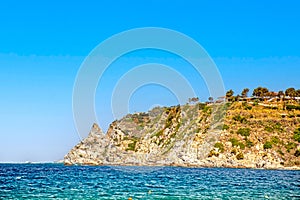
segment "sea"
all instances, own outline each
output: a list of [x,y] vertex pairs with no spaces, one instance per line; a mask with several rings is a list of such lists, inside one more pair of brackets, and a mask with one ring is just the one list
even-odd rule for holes
[[235,199],[300,199],[300,171],[244,169],[208,168],[155,167],[125,167],[103,166],[65,166],[61,164],[0,164],[0,199],[126,199],[171,199]]

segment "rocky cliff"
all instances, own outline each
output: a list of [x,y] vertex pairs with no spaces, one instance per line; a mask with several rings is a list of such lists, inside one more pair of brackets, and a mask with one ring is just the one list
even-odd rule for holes
[[157,107],[146,113],[129,114],[120,120],[113,121],[105,135],[96,123],[90,132],[89,136],[78,144],[65,156],[64,161],[66,165],[80,164],[89,165],[144,165],[163,166],[167,165],[180,166],[215,167],[269,168],[288,168],[299,169],[300,165],[300,142],[297,136],[297,129],[300,125],[300,112],[294,110],[288,111],[276,106],[260,105],[249,102],[233,102],[235,103],[207,104],[199,103],[191,105],[187,104],[182,106],[166,107]]

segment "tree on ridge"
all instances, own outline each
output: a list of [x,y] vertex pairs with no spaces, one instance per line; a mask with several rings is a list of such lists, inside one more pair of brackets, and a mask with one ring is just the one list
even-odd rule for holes
[[247,97],[249,92],[249,88],[245,88],[245,90],[244,88],[241,94],[243,98]]
[[286,88],[285,95],[290,97],[291,98],[295,98],[297,96],[297,92],[296,92],[295,88],[288,88],[287,90]]
[[260,97],[266,97],[268,95],[269,91],[267,88],[263,87],[259,87],[255,89],[254,88],[253,95],[253,96]]
[[234,91],[232,89],[226,92],[226,98],[228,98],[228,99],[232,97],[234,93]]

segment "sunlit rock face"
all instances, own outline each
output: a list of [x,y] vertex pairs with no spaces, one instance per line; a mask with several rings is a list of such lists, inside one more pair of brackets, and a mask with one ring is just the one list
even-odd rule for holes
[[[207,104],[198,103],[191,105],[187,104],[182,106],[166,107],[157,107],[145,113],[128,114],[120,120],[112,122],[106,134],[104,134],[97,124],[93,125],[88,137],[75,146],[64,158],[64,165],[119,165],[174,166],[217,167],[260,168],[273,168],[277,169],[290,167],[298,169],[300,163],[296,153],[300,143],[292,140],[294,131],[300,124],[299,119],[282,118],[283,111],[269,109],[263,106],[253,106],[250,110],[251,103],[233,102],[235,103]],[[272,148],[266,148],[265,143],[269,141],[273,142]],[[290,145],[288,150],[286,144]]]

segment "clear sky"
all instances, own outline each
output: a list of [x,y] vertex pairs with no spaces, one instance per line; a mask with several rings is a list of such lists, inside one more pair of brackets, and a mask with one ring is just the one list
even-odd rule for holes
[[[300,88],[300,20],[300,1],[255,1],[175,1],[160,0],[138,1],[31,1],[6,1],[0,3],[0,108],[0,162],[45,161],[60,160],[79,140],[73,120],[72,105],[72,93],[76,75],[84,59],[100,42],[117,33],[134,28],[147,27],[162,27],[172,29],[186,34],[202,45],[214,60],[222,76],[226,89],[232,89],[239,93],[246,87],[253,89],[258,86],[264,86],[276,91],[290,87]],[[173,105],[177,100],[169,90],[155,85],[148,85],[136,91],[129,102],[130,111],[144,111],[155,105]],[[128,70],[135,65],[151,62],[161,62],[178,68],[187,64],[175,56],[167,53],[148,50],[143,52],[136,52],[119,59],[114,65],[123,66]],[[108,109],[100,109],[107,106],[103,98],[113,88],[113,81],[121,77],[124,72],[116,67],[107,72],[102,85],[97,89],[96,98],[97,116],[102,119],[101,125],[105,130],[112,119]],[[197,79],[190,70],[181,70],[188,80],[197,85]],[[199,98],[205,100],[209,95],[204,91]],[[199,85],[204,84],[199,79]]]

